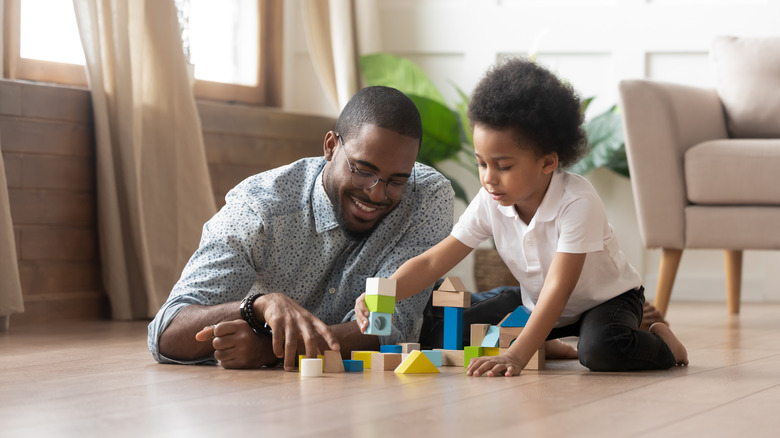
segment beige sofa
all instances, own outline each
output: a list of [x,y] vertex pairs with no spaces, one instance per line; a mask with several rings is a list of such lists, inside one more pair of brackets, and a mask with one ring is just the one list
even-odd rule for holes
[[742,255],[745,249],[780,250],[780,38],[747,38],[719,37],[713,43],[711,55],[718,82],[716,89],[706,89],[647,80],[624,80],[619,86],[626,140],[626,147],[641,236],[646,248],[663,248],[655,306],[665,315],[683,249],[724,249],[726,256],[726,276],[729,312],[739,313]]

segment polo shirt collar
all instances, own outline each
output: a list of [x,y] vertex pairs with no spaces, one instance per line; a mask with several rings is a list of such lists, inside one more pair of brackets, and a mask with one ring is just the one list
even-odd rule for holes
[[[544,197],[532,220],[535,222],[548,222],[556,218],[558,202],[563,194],[565,185],[565,171],[558,169],[553,174],[552,178]],[[517,213],[513,205],[508,206],[498,205],[497,207],[500,213],[507,217],[516,217]]]

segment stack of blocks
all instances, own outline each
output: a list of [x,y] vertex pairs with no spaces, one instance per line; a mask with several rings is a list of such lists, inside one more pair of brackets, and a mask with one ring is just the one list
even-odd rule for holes
[[376,278],[367,278],[366,283],[366,288],[365,303],[370,313],[369,318],[369,326],[364,334],[379,335],[390,335],[392,324],[392,315],[395,309],[396,282],[394,279]]
[[433,292],[433,300],[432,305],[438,307],[444,307],[444,333],[443,346],[444,350],[463,350],[462,332],[463,318],[463,309],[470,307],[470,294],[467,290],[463,282],[457,277],[447,277],[438,289]]

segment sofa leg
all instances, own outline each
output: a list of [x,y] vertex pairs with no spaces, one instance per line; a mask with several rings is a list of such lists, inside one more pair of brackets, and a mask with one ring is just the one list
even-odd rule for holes
[[728,310],[730,314],[738,314],[740,310],[741,287],[743,252],[742,250],[725,250],[725,263]]
[[662,254],[659,269],[658,282],[654,304],[658,311],[665,317],[676,275],[682,255],[682,250],[678,249],[670,249],[664,248]]

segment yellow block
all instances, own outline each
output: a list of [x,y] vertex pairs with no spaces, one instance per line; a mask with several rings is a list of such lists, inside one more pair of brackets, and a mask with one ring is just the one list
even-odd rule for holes
[[500,353],[500,348],[498,347],[484,347],[484,356],[498,356]]
[[351,354],[351,360],[362,360],[364,365],[364,369],[371,369],[371,362],[372,354],[377,352],[375,351],[353,351]]
[[419,350],[416,350],[411,352],[407,358],[393,371],[396,373],[402,374],[423,373],[440,373],[439,369]]

